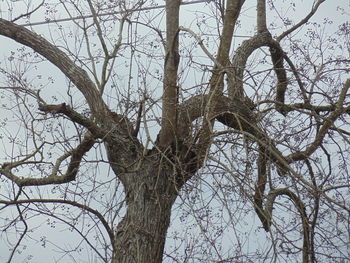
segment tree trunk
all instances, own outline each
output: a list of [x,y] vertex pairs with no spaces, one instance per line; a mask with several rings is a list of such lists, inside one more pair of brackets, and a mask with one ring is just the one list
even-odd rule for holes
[[152,263],[158,263],[162,262],[163,253],[167,230],[169,226],[172,206],[177,196],[174,177],[176,176],[170,166],[162,162],[159,157],[154,155],[143,161],[137,172],[118,174],[124,184],[126,194],[127,206],[127,212],[124,218],[119,224],[116,230],[116,234],[114,244],[115,251],[114,252],[112,263],[139,263],[143,262]]

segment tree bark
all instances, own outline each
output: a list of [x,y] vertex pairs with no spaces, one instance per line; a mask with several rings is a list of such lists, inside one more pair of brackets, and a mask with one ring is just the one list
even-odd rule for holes
[[162,128],[160,134],[160,145],[165,148],[169,146],[175,140],[176,134],[175,134],[177,123],[178,86],[177,85],[178,74],[177,74],[180,56],[179,55],[179,20],[180,0],[166,0],[166,33],[167,37],[166,44],[166,57],[164,63],[164,71],[163,92],[162,101],[163,105],[162,114]]
[[119,224],[116,229],[114,244],[114,251],[112,263],[139,263],[143,262],[152,263],[161,263],[162,261],[167,230],[169,226],[172,206],[177,196],[177,192],[175,180],[177,175],[169,165],[161,160],[161,155],[156,154],[148,157],[143,163],[138,171],[120,175],[123,177],[125,189],[127,205],[127,212],[123,219]]

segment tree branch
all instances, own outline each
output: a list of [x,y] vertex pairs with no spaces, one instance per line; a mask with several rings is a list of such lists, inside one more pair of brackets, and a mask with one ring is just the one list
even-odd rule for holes
[[278,111],[283,115],[286,113],[283,108],[285,100],[285,93],[287,89],[287,85],[288,83],[286,71],[283,64],[284,57],[284,53],[281,47],[278,42],[271,39],[270,48],[271,59],[273,63],[274,69],[275,72],[277,77],[276,94],[276,101],[275,103],[277,112]]
[[224,18],[224,23],[220,40],[219,48],[217,54],[217,62],[225,67],[229,64],[229,52],[230,52],[233,35],[234,30],[242,7],[245,1],[246,0],[228,0],[226,6]]
[[253,197],[254,203],[254,207],[257,214],[261,221],[266,232],[268,232],[270,228],[270,222],[268,217],[266,217],[264,210],[263,204],[264,194],[266,186],[267,180],[267,171],[268,153],[266,149],[263,145],[259,144],[259,150],[258,155],[259,153],[258,164],[258,176],[257,181],[255,185],[255,193]]
[[324,122],[317,134],[312,144],[303,151],[299,151],[291,154],[286,158],[291,161],[296,161],[303,160],[307,158],[314,152],[315,152],[322,143],[323,140],[326,134],[338,117],[349,109],[345,108],[343,108],[343,104],[348,91],[350,87],[350,78],[345,81],[345,82],[339,96],[339,99],[335,107],[335,109],[330,115]]
[[303,263],[308,263],[309,261],[309,255],[311,250],[310,241],[310,228],[306,211],[305,207],[303,203],[297,195],[295,194],[290,190],[286,188],[281,188],[277,189],[271,190],[267,197],[265,215],[266,219],[267,217],[267,222],[270,227],[271,223],[273,206],[275,200],[278,196],[285,195],[289,197],[294,203],[298,210],[300,214],[301,219],[303,228],[303,249],[302,247],[303,255]]
[[[29,161],[23,160],[15,162],[8,163],[4,163],[0,169],[0,173],[21,187],[24,186],[36,186],[54,184],[61,184],[69,182],[75,180],[82,159],[85,153],[86,153],[91,149],[95,142],[94,137],[89,134],[87,134],[79,145],[74,149],[63,155],[62,158],[58,158],[55,166],[53,167],[52,172],[48,177],[40,178],[26,178],[17,176],[12,173],[12,169],[16,167],[33,163]],[[57,175],[58,170],[60,165],[62,161],[69,157],[71,155],[71,159],[65,174],[61,175]]]
[[230,72],[227,68],[229,61],[229,54],[235,25],[240,13],[241,7],[245,1],[239,0],[238,1],[230,0],[227,3],[224,19],[224,26],[222,30],[222,34],[218,51],[217,60],[216,58],[217,63],[214,67],[212,75],[209,83],[210,89],[207,102],[203,112],[203,120],[201,129],[199,132],[199,139],[197,144],[198,162],[198,167],[202,166],[206,158],[211,143],[212,131],[217,113],[216,109],[219,104],[220,97],[222,97],[224,85],[224,74],[227,73],[229,80],[231,77]]
[[227,2],[224,17],[224,23],[221,36],[220,41],[219,47],[217,53],[217,65],[214,66],[213,74],[211,78],[210,83],[211,87],[217,87],[218,92],[222,92],[223,86],[224,86],[222,74],[226,72],[229,83],[232,79],[232,72],[228,68],[230,65],[229,55],[231,47],[234,29],[238,18],[245,0],[229,0]]
[[[27,233],[28,231],[28,225],[24,216],[23,218],[23,211],[20,210],[19,204],[16,203],[16,207],[19,215],[20,220],[23,222],[24,228],[23,232],[20,235],[20,237],[15,245],[12,250],[8,260],[7,262],[11,262],[13,257],[15,254],[20,244]],[[18,202],[17,201],[19,197],[22,192],[22,188],[19,188],[19,190],[14,199],[14,202]],[[19,231],[16,232],[19,233]],[[1,204],[1,200],[0,202]],[[7,203],[6,205],[8,205]]]
[[203,51],[214,64],[214,68],[224,68],[222,64],[220,64],[216,58],[210,53],[203,43],[203,40],[194,32],[191,29],[181,26],[180,25],[179,30],[187,32],[194,37],[198,44],[199,44]]
[[46,0],[43,0],[37,7],[33,8],[34,9],[30,11],[28,10],[26,11],[29,11],[25,13],[20,15],[17,17],[11,20],[11,22],[15,22],[20,19],[24,17],[29,17],[41,7],[44,5],[45,1]]
[[268,31],[267,29],[266,22],[266,0],[257,0],[257,30],[258,34]]
[[[243,102],[237,99],[231,99],[225,96],[220,96],[213,117],[222,123],[230,127],[235,128],[241,128],[242,123],[239,124],[237,120],[237,116],[239,116],[239,119],[245,120],[243,126],[247,131],[251,131],[255,118],[254,114],[247,105]],[[179,121],[178,134],[183,138],[190,136],[191,132],[191,123],[195,120],[199,118],[204,116],[205,112],[204,112],[210,99],[210,94],[200,95],[192,97],[185,101],[179,105]]]
[[246,64],[249,57],[255,50],[263,46],[267,46],[271,42],[272,38],[270,32],[265,32],[254,36],[247,40],[245,40],[237,50],[232,60],[232,80],[228,82],[228,93],[230,98],[238,97],[242,98],[244,93],[243,86],[243,74],[246,67]]
[[176,136],[175,131],[176,131],[178,94],[177,77],[177,72],[180,58],[179,53],[179,43],[178,39],[179,33],[179,20],[180,0],[166,0],[166,32],[167,36],[166,43],[166,55],[164,65],[163,95],[162,124],[159,141],[161,147],[168,147],[174,140]]
[[276,39],[277,42],[279,42],[285,37],[297,29],[304,24],[308,22],[308,21],[316,12],[319,7],[325,0],[318,0],[318,1],[314,7],[313,5],[313,7],[308,15],[298,23],[297,24],[293,26],[289,29],[284,32],[279,36]]
[[296,79],[300,89],[305,103],[310,103],[310,99],[307,97],[305,88],[303,83],[300,78],[298,70],[297,70],[292,61],[287,55],[288,54],[284,53],[284,57],[283,57],[288,64],[292,71]]
[[56,113],[61,113],[68,117],[68,118],[74,122],[79,124],[88,129],[95,137],[96,138],[101,138],[105,136],[107,132],[104,132],[102,128],[98,127],[91,119],[87,118],[75,111],[69,106],[64,103],[60,104],[51,105],[45,104],[40,104],[39,106],[39,110],[47,113],[58,114]]
[[108,115],[108,107],[104,102],[98,91],[86,72],[86,71],[79,67],[62,51],[42,37],[24,27],[0,18],[0,34],[16,41],[17,42],[29,47],[47,59],[61,70],[67,78],[69,78],[84,96],[93,114],[97,120],[102,122]]

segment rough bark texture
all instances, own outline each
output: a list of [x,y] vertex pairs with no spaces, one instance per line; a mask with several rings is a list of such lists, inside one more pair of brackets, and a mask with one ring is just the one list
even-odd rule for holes
[[174,181],[175,175],[171,169],[167,168],[167,165],[160,160],[158,155],[150,156],[143,162],[138,171],[125,174],[126,182],[125,187],[127,203],[128,208],[125,216],[121,222],[117,226],[114,243],[115,250],[112,263],[150,262],[158,263],[162,262],[164,248],[167,230],[170,222],[171,210],[172,205],[176,198],[177,193]]
[[166,55],[164,63],[163,97],[162,102],[163,102],[162,119],[162,129],[160,133],[160,145],[165,148],[169,146],[174,140],[176,136],[175,132],[177,124],[177,111],[178,91],[177,80],[178,76],[177,74],[180,56],[179,55],[179,18],[180,0],[166,0],[166,31],[167,35],[166,46]]

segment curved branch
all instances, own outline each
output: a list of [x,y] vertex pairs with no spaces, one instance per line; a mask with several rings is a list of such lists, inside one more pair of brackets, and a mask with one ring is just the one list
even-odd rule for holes
[[[76,148],[65,154],[60,158],[58,158],[57,162],[52,171],[52,174],[47,177],[41,178],[25,178],[17,176],[12,173],[12,169],[16,167],[28,164],[33,162],[20,161],[16,162],[8,163],[4,163],[0,169],[0,173],[15,183],[19,186],[36,186],[54,184],[61,184],[69,182],[75,180],[82,159],[85,153],[86,153],[91,149],[95,142],[94,137],[89,134],[87,134],[82,141]],[[65,174],[63,175],[57,175],[58,168],[62,161],[69,157],[71,155],[71,159]]]
[[303,263],[308,263],[309,261],[309,255],[311,250],[310,239],[310,229],[305,207],[303,203],[297,195],[290,190],[286,188],[281,188],[277,189],[271,190],[267,197],[265,214],[265,218],[267,219],[268,226],[270,227],[271,223],[273,206],[275,199],[279,196],[285,195],[287,196],[293,201],[299,212],[302,220],[303,232]]
[[[215,111],[213,114],[213,118],[215,118],[222,123],[230,127],[239,129],[243,124],[243,128],[247,131],[253,132],[253,128],[256,118],[254,114],[248,106],[242,101],[238,99],[231,99],[225,96],[221,96],[217,98],[218,102],[216,106]],[[204,116],[207,105],[210,98],[210,94],[205,94],[192,97],[179,105],[179,119],[178,134],[183,138],[190,136],[191,132],[191,123],[195,120],[199,118]],[[238,123],[237,118],[241,120],[242,123]]]
[[269,32],[265,30],[249,39],[243,42],[241,46],[237,50],[232,62],[232,72],[230,75],[230,80],[228,84],[228,89],[229,97],[233,98],[235,97],[242,98],[244,93],[243,86],[243,76],[247,61],[250,56],[253,52],[259,48],[267,45],[270,49],[271,58],[275,72],[277,77],[276,96],[276,109],[283,114],[285,114],[283,107],[285,94],[288,82],[287,79],[286,71],[283,65],[284,53],[281,47],[278,42],[274,40]]
[[[231,99],[225,96],[217,96],[215,106],[212,110],[211,114],[209,116],[207,111],[211,98],[210,93],[205,95],[199,95],[191,98],[179,105],[179,123],[177,132],[182,143],[186,144],[187,147],[196,151],[197,159],[197,168],[200,168],[203,164],[206,156],[206,152],[212,136],[212,132],[209,126],[215,119],[226,125],[233,128],[253,133],[255,128],[255,118],[254,114],[244,102],[238,99]],[[196,140],[192,137],[192,122],[201,117],[203,117],[203,125],[207,125],[199,131],[199,141],[194,145]],[[205,129],[208,129],[208,133],[204,134]]]
[[[283,64],[284,57],[284,53],[279,43],[272,38],[271,34],[267,31],[266,24],[258,17],[258,22],[259,26],[257,35],[243,42],[241,46],[237,50],[232,62],[233,70],[229,77],[228,90],[229,95],[231,98],[236,97],[242,98],[244,93],[243,86],[243,75],[248,58],[255,50],[263,46],[269,46],[273,67],[277,77],[276,96],[276,108],[280,113],[285,114],[283,107],[284,106],[285,94],[288,84],[286,71]],[[265,10],[265,4],[264,0],[258,0],[258,12],[261,13]]]
[[271,34],[268,32],[264,32],[256,35],[249,39],[244,41],[238,49],[237,49],[232,61],[232,71],[229,79],[228,86],[228,93],[230,98],[239,97],[243,97],[243,75],[246,64],[249,57],[255,50],[263,46],[267,45],[271,42],[272,38]]
[[76,65],[65,53],[42,37],[24,27],[0,18],[0,35],[2,35],[12,39],[19,43],[31,48],[38,53],[47,59],[61,70],[67,78],[69,78],[84,96],[93,114],[97,120],[103,122],[108,115],[108,109],[94,84],[89,77],[85,70]]
[[[217,98],[219,99],[212,117],[209,121],[215,119],[225,125],[238,131],[239,132],[249,136],[254,141],[258,142],[261,150],[277,165],[280,175],[292,170],[291,169],[288,162],[280,151],[276,147],[266,134],[256,125],[257,121],[254,113],[244,101],[237,99],[232,99],[222,96]],[[211,96],[207,95],[199,95],[189,99],[180,105],[179,110],[179,118],[180,120],[178,130],[178,134],[180,135],[184,143],[189,143],[188,147],[192,149],[194,139],[191,139],[191,122],[205,115],[205,109]],[[202,165],[200,157],[198,157],[198,168]],[[196,145],[198,146],[196,150],[200,149],[200,140]]]

